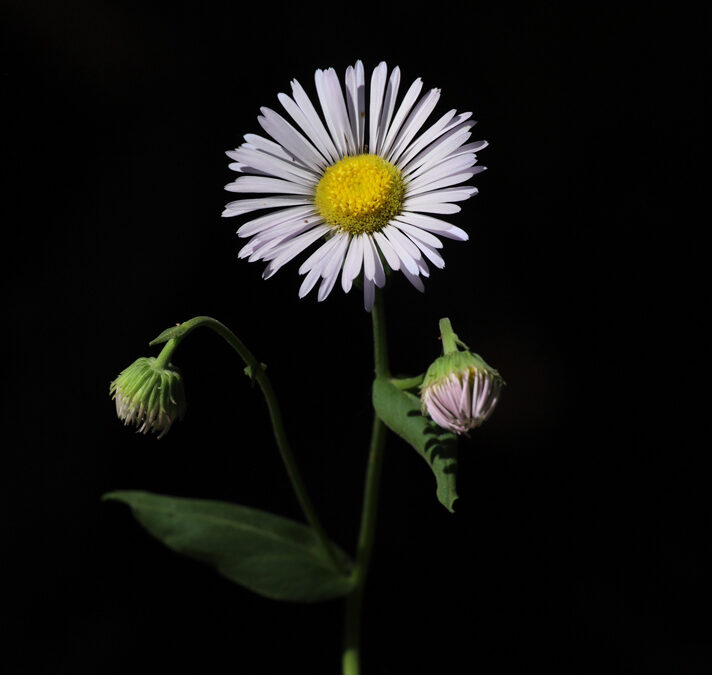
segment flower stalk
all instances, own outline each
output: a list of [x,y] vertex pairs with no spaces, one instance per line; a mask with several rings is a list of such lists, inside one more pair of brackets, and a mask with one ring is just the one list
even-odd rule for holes
[[[237,336],[222,323],[208,316],[197,316],[168,331],[168,340],[158,358],[167,358],[184,338],[197,327],[207,327],[224,339],[238,354],[244,362],[252,378],[256,381],[262,392],[266,402],[276,443],[295,494],[306,519],[314,531],[324,552],[333,566],[342,573],[346,573],[333,548],[309,495],[298,467],[286,433],[278,400],[264,367]],[[155,344],[165,338],[165,332],[150,344]]]

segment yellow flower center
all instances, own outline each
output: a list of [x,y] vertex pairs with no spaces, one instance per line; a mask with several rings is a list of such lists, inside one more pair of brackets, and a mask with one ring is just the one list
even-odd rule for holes
[[401,211],[405,189],[404,183],[399,169],[379,156],[372,153],[343,158],[335,164],[327,168],[316,189],[315,198],[316,207],[327,224],[338,230],[356,234],[369,234],[380,230],[387,225],[390,220]]

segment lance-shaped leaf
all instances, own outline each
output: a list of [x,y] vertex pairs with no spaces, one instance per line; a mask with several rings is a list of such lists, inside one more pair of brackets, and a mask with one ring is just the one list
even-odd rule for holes
[[374,409],[386,426],[410,444],[427,462],[436,477],[436,493],[439,500],[450,512],[454,512],[453,505],[458,496],[456,490],[457,454],[457,438],[454,434],[447,432],[422,415],[420,400],[415,396],[401,389],[386,378],[377,378],[374,382],[372,394]]
[[187,322],[185,323],[176,325],[168,328],[163,331],[155,338],[148,343],[152,346],[167,342],[172,339],[180,338],[192,330],[194,326],[193,326]]
[[[344,596],[352,589],[352,583],[348,576],[338,570],[323,550],[312,529],[300,523],[259,510],[225,502],[172,497],[140,491],[116,491],[104,495],[103,499],[120,501],[130,506],[136,519],[154,536],[174,551],[212,565],[225,577],[262,595],[273,599],[300,602],[316,602]],[[346,555],[333,546],[345,570],[351,565]]]

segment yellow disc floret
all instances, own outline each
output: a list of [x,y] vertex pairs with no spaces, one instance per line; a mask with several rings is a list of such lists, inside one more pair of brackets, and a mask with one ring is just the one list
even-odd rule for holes
[[335,164],[327,168],[316,189],[315,196],[316,207],[326,223],[338,230],[356,234],[369,234],[380,230],[387,225],[390,220],[401,211],[405,189],[401,173],[397,167],[379,156],[372,154],[363,154],[343,158]]

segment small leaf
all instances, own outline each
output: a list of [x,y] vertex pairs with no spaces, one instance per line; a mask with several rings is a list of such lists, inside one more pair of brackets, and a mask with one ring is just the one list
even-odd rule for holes
[[411,377],[403,378],[391,378],[390,382],[397,387],[402,390],[407,391],[413,390],[419,387],[422,383],[424,379],[425,375],[424,373],[419,375]]
[[[255,378],[255,374],[253,370],[252,366],[248,365],[244,369],[244,373],[254,382]],[[263,372],[267,370],[267,364],[261,363],[258,365]]]
[[[325,554],[311,528],[295,521],[259,510],[225,502],[172,497],[140,491],[117,491],[105,494],[103,499],[120,501],[130,506],[136,519],[153,535],[174,551],[214,566],[221,574],[261,595],[274,599],[301,602],[316,602],[344,596],[352,589],[352,581],[338,571]],[[351,564],[346,555],[333,547],[348,569]]]
[[427,461],[436,478],[436,493],[439,500],[450,512],[454,512],[453,505],[458,496],[456,490],[457,454],[457,438],[454,434],[447,432],[421,414],[421,403],[417,397],[403,390],[386,378],[378,378],[374,381],[372,397],[375,411],[388,428],[405,440]]
[[171,339],[179,337],[192,328],[190,326],[186,327],[185,324],[178,324],[168,328],[163,331],[155,338],[149,342],[149,347],[167,342]]

